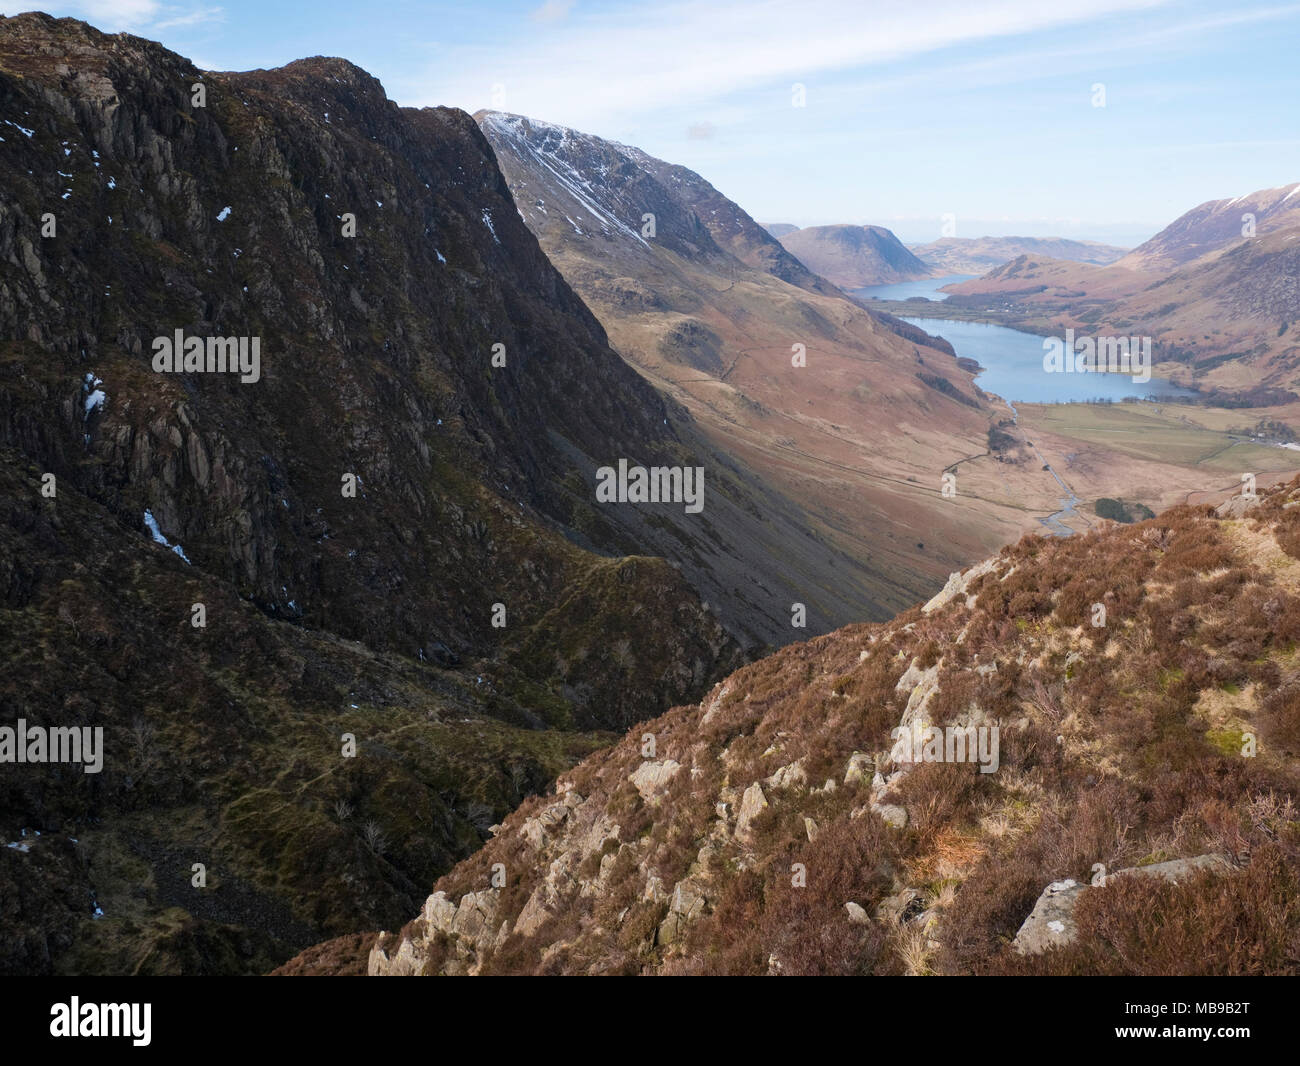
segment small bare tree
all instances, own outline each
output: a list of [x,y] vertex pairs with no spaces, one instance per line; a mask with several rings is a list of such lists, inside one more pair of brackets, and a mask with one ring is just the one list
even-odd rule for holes
[[386,838],[380,825],[375,820],[369,820],[362,826],[362,837],[368,848],[376,855],[382,855],[388,846]]

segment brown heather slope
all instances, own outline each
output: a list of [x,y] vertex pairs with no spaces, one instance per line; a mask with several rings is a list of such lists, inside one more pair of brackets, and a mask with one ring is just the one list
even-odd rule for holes
[[[988,426],[1001,416],[971,384],[970,373],[958,367],[947,344],[903,323],[874,316],[808,272],[742,210],[696,174],[600,138],[520,116],[483,111],[476,116],[496,154],[525,222],[565,277],[599,317],[617,351],[646,378],[689,409],[700,432],[762,484],[772,485],[804,512],[807,525],[827,547],[841,550],[834,569],[843,597],[822,594],[823,614],[838,623],[888,616],[936,589],[951,570],[982,557],[1058,508],[1059,486],[1035,462],[993,463],[986,477],[972,479],[954,501],[940,497],[940,475],[954,464],[988,451]],[[791,538],[783,566],[806,566],[807,546]],[[807,366],[792,367],[792,345],[806,347]],[[641,236],[647,214],[654,216],[654,237]]]
[[[1300,970],[1300,489],[1299,479],[1252,502],[1237,497],[1221,507],[1178,507],[1137,526],[1108,527],[1069,539],[1029,537],[951,582],[939,597],[884,624],[851,626],[741,668],[696,705],[676,708],[561,776],[553,795],[532,797],[504,822],[484,849],[439,880],[419,916],[399,933],[382,934],[370,957],[370,973],[1294,974]],[[1205,854],[1221,855],[1226,865],[1171,882],[1133,877],[1085,892],[1078,905],[1076,942],[1037,956],[1021,956],[1009,944],[1047,884],[1069,878],[1087,885],[1099,862],[1112,871]],[[901,722],[1000,726],[1000,764],[986,775],[970,762],[892,763],[892,729]],[[1104,626],[1094,626],[1094,603],[1105,606]]]

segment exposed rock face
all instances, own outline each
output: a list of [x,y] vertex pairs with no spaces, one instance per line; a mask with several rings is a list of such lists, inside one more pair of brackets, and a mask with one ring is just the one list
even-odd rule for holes
[[[1245,518],[1207,508],[1177,508],[1144,523],[1067,539],[1027,539],[959,582],[960,594],[882,625],[853,626],[737,670],[697,705],[675,708],[564,774],[554,797],[530,799],[483,849],[433,886],[453,902],[483,891],[495,868],[506,871],[493,928],[430,937],[419,919],[384,937],[370,972],[395,973],[401,959],[432,959],[421,972],[542,973],[1019,973],[1289,972],[1299,922],[1292,903],[1300,875],[1300,772],[1293,753],[1294,642],[1300,639],[1300,484],[1262,494]],[[895,761],[891,732],[908,720],[942,727],[1001,727],[1000,763],[992,774],[966,762]],[[1112,892],[1100,933],[1076,919],[1078,898]],[[1154,883],[1160,888],[1159,907],[1131,903],[1133,887]],[[575,805],[544,836],[532,831],[558,804]],[[1089,607],[1106,598],[1109,629],[1090,626]],[[1105,888],[1088,887],[1097,863],[1116,869]],[[644,733],[655,736],[657,759],[641,758]],[[1159,733],[1134,720],[1157,707]],[[1216,850],[1225,841],[1234,858],[1231,872]],[[1175,849],[1194,858],[1147,862]]]
[[[4,833],[41,828],[48,846],[0,852],[0,892],[44,900],[39,914],[1,916],[0,972],[42,972],[74,965],[109,972],[264,972],[311,942],[399,922],[438,874],[479,845],[487,827],[601,741],[574,730],[621,728],[699,695],[745,658],[739,642],[691,584],[709,565],[684,535],[724,540],[674,505],[597,505],[594,470],[621,458],[695,466],[686,416],[618,358],[601,327],[524,227],[488,144],[470,117],[453,109],[399,109],[364,70],[321,57],[245,74],[204,73],[155,43],[33,13],[0,20],[0,117],[0,211],[0,632],[6,724],[105,728],[105,766],[98,777],[0,765]],[[256,372],[154,370],[157,340],[257,340]],[[212,872],[206,893],[189,885],[194,862]],[[113,934],[126,921],[140,923],[135,939]],[[78,839],[71,867],[57,841]]]
[[1071,879],[1048,884],[1035,904],[1034,909],[1019,930],[1012,945],[1022,954],[1040,953],[1049,947],[1069,944],[1075,939],[1076,931],[1073,917],[1074,907],[1079,895],[1087,886]]
[[754,819],[766,809],[769,805],[760,785],[756,782],[747,787],[743,795],[738,812],[735,833],[740,840],[747,840],[751,834],[751,826]]
[[649,801],[664,791],[675,775],[682,767],[672,759],[661,762],[645,762],[628,778],[636,787],[643,800]]
[[925,604],[922,608],[923,613],[928,614],[944,606],[960,596],[965,597],[970,586],[980,577],[989,572],[996,566],[996,560],[990,558],[964,571],[952,573],[943,589]]

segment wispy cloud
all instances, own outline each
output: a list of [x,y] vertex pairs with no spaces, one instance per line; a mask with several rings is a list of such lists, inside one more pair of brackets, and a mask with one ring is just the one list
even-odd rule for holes
[[98,28],[108,30],[138,28],[149,23],[157,16],[163,6],[156,0],[82,0],[69,6]]
[[536,22],[551,22],[560,21],[566,18],[574,6],[574,0],[547,0],[543,4],[532,12],[530,17]]
[[973,42],[1012,36],[1162,6],[1167,0],[992,0],[975,5],[963,0],[940,0],[926,4],[880,2],[870,5],[839,0],[705,4],[692,2],[575,12],[562,26],[535,27],[501,38],[497,44],[454,47],[438,54],[435,65],[413,88],[421,104],[450,103],[472,109],[486,105],[493,83],[507,86],[508,109],[588,127],[672,107],[702,106],[735,92],[788,83]]
[[224,10],[220,7],[211,7],[166,17],[152,23],[151,28],[157,30],[186,27],[208,23],[225,21]]
[[[70,15],[83,19],[102,31],[110,32],[176,29],[224,20],[224,13],[222,7],[188,8],[165,4],[158,0],[73,0],[69,3],[40,5],[44,9],[55,15]],[[0,4],[0,14],[12,15],[34,8],[34,3],[14,4]]]

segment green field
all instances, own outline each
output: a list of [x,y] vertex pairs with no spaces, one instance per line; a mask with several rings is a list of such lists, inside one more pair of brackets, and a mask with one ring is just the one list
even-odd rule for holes
[[[1021,404],[1017,406],[1023,425],[1102,445],[1135,458],[1228,472],[1288,470],[1300,466],[1300,454],[1237,440],[1225,432],[1209,429],[1191,420],[1209,413],[1205,408],[1188,409],[1180,405],[1123,404],[1103,405],[1081,404]],[[1238,423],[1248,421],[1240,412],[1229,412]]]

